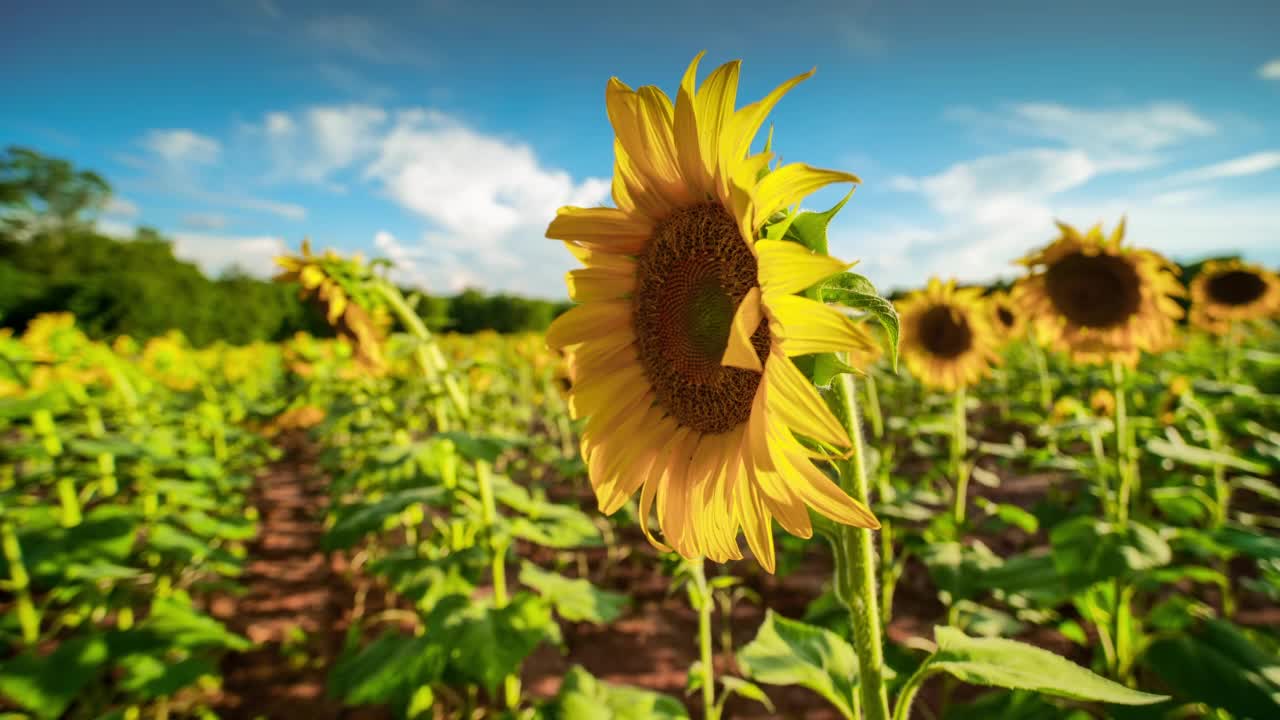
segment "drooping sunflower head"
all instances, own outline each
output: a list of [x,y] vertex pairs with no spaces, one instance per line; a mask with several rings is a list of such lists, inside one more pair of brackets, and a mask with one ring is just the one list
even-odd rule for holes
[[943,390],[953,391],[976,382],[988,374],[993,363],[998,362],[999,339],[993,326],[990,311],[981,298],[982,288],[957,288],[955,282],[931,278],[926,288],[912,293],[897,305],[900,320],[902,354],[909,370],[925,385]]
[[353,346],[357,362],[368,371],[379,372],[387,368],[381,347],[390,318],[385,308],[375,295],[366,291],[363,281],[368,274],[368,269],[359,257],[347,259],[330,250],[319,256],[312,254],[309,241],[303,240],[299,256],[284,255],[274,259],[283,271],[274,278],[279,282],[295,282],[299,284],[301,296],[317,305],[324,313],[327,321],[339,335]]
[[1258,265],[1247,264],[1237,260],[1211,261],[1205,264],[1190,286],[1192,304],[1191,319],[1193,323],[1210,332],[1224,334],[1233,322],[1255,320],[1273,316],[1280,311],[1280,278]]
[[1009,291],[1003,290],[998,290],[984,297],[989,313],[989,322],[1002,342],[1009,342],[1023,337],[1026,332],[1026,314],[1017,307]]
[[1083,364],[1118,360],[1132,366],[1141,351],[1156,352],[1173,344],[1176,320],[1183,314],[1175,299],[1185,293],[1176,276],[1177,268],[1155,252],[1127,247],[1123,243],[1125,227],[1123,220],[1109,237],[1097,225],[1085,233],[1060,222],[1061,237],[1019,261],[1030,270],[1015,286],[1014,302],[1036,325],[1037,337]]
[[[850,266],[785,237],[782,218],[808,194],[831,183],[858,181],[854,175],[793,164],[770,169],[770,150],[751,154],[752,142],[775,103],[810,72],[787,81],[759,102],[736,109],[739,62],[726,63],[697,85],[698,56],[685,73],[674,105],[656,86],[633,90],[614,77],[606,88],[606,107],[616,135],[612,208],[560,208],[546,236],[563,242],[585,267],[567,273],[570,296],[579,304],[556,320],[548,332],[548,344],[568,354],[571,371],[570,408],[576,417],[588,417],[580,444],[601,509],[610,515],[639,489],[642,529],[656,546],[719,561],[741,557],[737,536],[741,529],[760,564],[772,572],[775,560],[770,526],[774,518],[791,533],[807,538],[813,532],[807,507],[846,525],[879,527],[869,509],[848,497],[812,460],[815,453],[838,452],[850,445],[847,433],[791,358],[798,355],[859,350],[869,344],[865,333],[840,312],[797,294]],[[648,527],[648,515],[655,504],[664,543],[656,542]]]

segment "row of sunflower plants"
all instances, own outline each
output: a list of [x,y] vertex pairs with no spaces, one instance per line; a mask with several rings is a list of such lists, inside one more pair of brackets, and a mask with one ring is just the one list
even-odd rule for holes
[[[865,385],[869,408],[890,408],[888,419],[870,418],[874,437],[886,426],[897,438],[879,463],[883,622],[891,623],[893,590],[905,561],[916,557],[926,568],[950,626],[977,636],[1066,640],[1068,654],[1124,687],[1150,687],[1172,696],[1143,708],[1108,709],[1109,716],[1162,718],[1207,711],[1217,717],[1270,717],[1278,712],[1274,666],[1280,640],[1264,620],[1236,621],[1242,591],[1252,608],[1274,606],[1277,520],[1276,455],[1276,332],[1264,319],[1274,314],[1280,283],[1262,268],[1210,263],[1192,285],[1192,326],[1175,329],[1179,284],[1155,255],[1123,246],[1123,227],[1108,237],[1063,226],[1059,240],[1027,261],[1033,271],[1008,294],[960,290],[938,281],[898,305],[909,376],[872,374]],[[1087,712],[1075,703],[1061,707],[1017,692],[987,695],[975,704],[948,708],[947,716],[1074,717]],[[909,698],[949,650],[942,644],[919,666],[903,653],[897,671],[911,676],[902,692]],[[835,629],[847,628],[825,599],[810,610],[812,619]],[[1042,692],[1039,664],[1012,687]],[[1247,273],[1252,293],[1212,287]],[[1125,296],[1148,298],[1147,307],[1125,304]],[[1223,356],[1240,358],[1234,373],[1222,365]],[[1099,328],[1122,337],[1098,343]],[[900,699],[894,715],[905,717],[911,706]],[[1115,263],[1130,263],[1131,274],[1114,272]],[[1201,318],[1225,315],[1233,321],[1205,323]],[[970,479],[988,490],[968,493]],[[946,706],[952,687],[944,684],[941,703]],[[1062,692],[1068,698],[1114,700]],[[1022,500],[995,503],[984,495]]]
[[20,337],[0,337],[0,536],[0,715],[14,718],[64,718],[213,717],[210,706],[221,680],[220,663],[225,653],[247,649],[250,644],[208,613],[212,597],[239,592],[237,582],[256,523],[245,496],[253,473],[273,454],[269,445],[244,428],[277,412],[275,392],[282,374],[280,351],[273,346],[216,347],[195,351],[176,333],[140,345],[122,337],[110,345],[90,341],[66,314],[38,316]]
[[[647,691],[606,684],[575,666],[553,699],[537,702],[522,691],[521,666],[541,645],[562,643],[561,623],[607,623],[616,619],[629,601],[625,595],[599,589],[573,571],[583,563],[582,551],[603,546],[602,525],[576,507],[550,499],[540,480],[573,469],[573,433],[560,389],[562,366],[537,337],[436,337],[421,324],[413,304],[371,264],[333,254],[313,255],[306,246],[299,256],[281,258],[284,280],[300,280],[303,293],[323,305],[341,334],[358,346],[365,370],[353,377],[310,363],[298,402],[325,407],[324,419],[313,431],[322,448],[321,462],[331,479],[331,502],[324,549],[344,557],[356,593],[342,653],[330,670],[329,694],[347,705],[385,704],[399,717],[470,716],[482,707],[523,716],[595,718],[601,706],[626,708],[652,718],[681,709],[679,702]],[[365,330],[342,327],[355,306]]]

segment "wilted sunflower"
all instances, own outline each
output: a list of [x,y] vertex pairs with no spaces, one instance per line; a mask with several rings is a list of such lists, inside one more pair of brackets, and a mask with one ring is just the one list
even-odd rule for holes
[[1099,363],[1114,359],[1131,366],[1136,363],[1140,351],[1158,351],[1173,344],[1176,320],[1183,313],[1175,298],[1186,294],[1176,277],[1176,268],[1156,252],[1123,246],[1125,223],[1123,219],[1109,238],[1104,235],[1099,224],[1083,234],[1066,223],[1057,223],[1062,233],[1056,241],[1018,261],[1031,271],[1014,286],[1014,302],[1035,323],[1038,336],[1055,348],[1068,353],[1076,363]]
[[1255,320],[1275,315],[1280,309],[1280,278],[1261,267],[1236,260],[1224,261],[1211,261],[1205,264],[1190,286],[1192,304],[1191,321],[1203,329],[1219,334],[1227,333],[1232,322]]
[[926,288],[912,293],[896,305],[900,321],[902,354],[909,370],[925,385],[948,391],[953,391],[976,382],[986,376],[999,357],[996,350],[999,343],[990,315],[989,309],[981,299],[982,288],[958,289],[954,281],[943,282],[937,278],[931,278]]
[[[309,240],[303,240],[300,256],[279,256],[274,261],[284,270],[274,279],[279,282],[299,282],[301,296],[317,304],[325,314],[327,322],[354,347],[358,363],[369,371],[380,372],[386,365],[380,348],[389,319],[380,303],[362,293],[354,277],[363,273],[364,269],[359,260],[346,260],[330,250],[321,256],[312,255]],[[372,313],[361,306],[371,306]]]
[[638,489],[643,531],[658,548],[646,521],[655,502],[665,543],[686,557],[741,558],[737,537],[740,526],[762,567],[774,570],[771,518],[801,538],[813,533],[806,505],[837,522],[863,527],[879,527],[870,510],[844,493],[811,459],[822,455],[799,443],[797,433],[833,449],[850,446],[846,432],[790,356],[861,348],[867,341],[862,332],[837,310],[795,294],[849,266],[789,241],[760,239],[769,219],[824,185],[858,181],[854,175],[791,163],[768,172],[771,152],[748,155],[753,140],[775,102],[813,71],[788,80],[759,102],[734,110],[740,62],[719,67],[694,91],[699,55],[686,70],[674,105],[656,86],[633,90],[614,77],[606,87],[606,106],[616,137],[612,191],[615,208],[561,208],[547,230],[547,238],[562,240],[586,267],[567,274],[570,296],[580,304],[557,319],[547,333],[548,345],[571,354],[571,408],[576,417],[589,416],[580,444],[602,512],[612,514]]

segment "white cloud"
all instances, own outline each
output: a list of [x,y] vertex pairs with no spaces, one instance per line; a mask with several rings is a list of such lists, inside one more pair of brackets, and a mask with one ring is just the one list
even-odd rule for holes
[[1161,180],[1160,184],[1186,184],[1253,175],[1271,171],[1280,168],[1280,151],[1265,151],[1251,154],[1214,164],[1174,174]]
[[197,212],[184,215],[181,222],[184,227],[196,230],[221,230],[229,224],[229,219],[224,215],[220,213],[201,213]]
[[143,144],[149,151],[171,167],[178,168],[213,164],[219,159],[222,149],[220,143],[215,139],[199,134],[187,129],[171,129],[167,130],[151,130],[143,139]]
[[259,277],[267,277],[275,272],[274,258],[288,251],[282,238],[271,236],[232,236],[187,232],[173,233],[175,256],[195,263],[207,274],[215,276],[234,266]]
[[1259,68],[1258,73],[1261,78],[1272,80],[1280,80],[1280,58],[1276,58],[1266,63]]
[[379,108],[366,105],[314,106],[295,115],[281,112],[268,113],[260,125],[248,127],[250,134],[261,138],[272,158],[271,178],[275,180],[298,180],[341,190],[341,186],[331,181],[332,175],[360,160],[366,160],[376,152],[380,133],[387,119],[387,113]]
[[530,147],[476,132],[439,113],[428,111],[402,112],[393,131],[385,138],[378,159],[365,171],[367,176],[382,181],[391,197],[398,203],[432,221],[460,244],[494,243],[518,228],[545,224],[559,206],[567,204],[598,204],[608,196],[609,180],[591,178],[576,184],[566,172],[542,168]]
[[980,129],[1005,133],[1010,132],[1086,151],[1099,165],[1116,170],[1136,170],[1159,165],[1163,159],[1161,152],[1195,139],[1215,135],[1217,126],[1182,102],[1160,102],[1128,107],[1084,108],[1049,102],[1008,103],[997,110],[983,110],[970,107],[951,108],[944,114],[949,118],[972,124]]
[[984,281],[1013,274],[1012,262],[1052,232],[1057,198],[1064,192],[1079,188],[1098,176],[1116,170],[1097,163],[1083,150],[1035,149],[983,157],[955,164],[933,176],[892,178],[891,188],[918,194],[941,219],[941,223],[898,222],[877,226],[848,226],[839,215],[832,228],[832,248],[838,255],[862,259],[866,274],[885,289],[920,286],[931,274],[966,281]]

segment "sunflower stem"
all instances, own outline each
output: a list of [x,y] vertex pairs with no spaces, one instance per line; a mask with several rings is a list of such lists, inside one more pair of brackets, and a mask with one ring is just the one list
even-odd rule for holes
[[702,695],[704,710],[704,719],[709,720],[718,720],[719,714],[715,701],[714,672],[714,658],[712,640],[711,617],[714,605],[709,586],[706,579],[703,559],[699,558],[689,563],[698,598],[697,607],[699,622],[699,647],[702,670]]
[[[1053,396],[1053,391],[1046,358],[1043,348],[1039,345],[1034,336],[1030,336],[1029,346],[1036,366],[1041,408],[1046,421],[1052,414],[1054,401]],[[1046,423],[1047,444],[1050,454],[1057,454],[1057,444],[1056,437]]]
[[[884,673],[884,660],[874,544],[871,530],[840,525],[833,540],[835,560],[835,586],[838,596],[850,609],[854,649],[858,659],[863,717],[867,720],[887,720],[890,716]],[[866,469],[866,454],[859,419],[855,384],[851,375],[843,374],[833,381],[834,398],[833,409],[851,439],[852,449],[851,458],[838,463],[842,487],[853,499],[869,506],[869,486]]]
[[967,489],[969,474],[965,460],[968,442],[966,408],[966,388],[962,385],[955,391],[953,401],[953,433],[951,447],[952,474],[955,479],[953,515],[957,529],[961,528],[966,521]]
[[1118,361],[1112,360],[1112,371],[1115,394],[1115,426],[1117,454],[1117,469],[1119,481],[1116,508],[1116,521],[1122,528],[1126,526],[1129,518],[1130,495],[1132,491],[1131,452],[1128,422],[1124,366]]
[[[481,500],[482,519],[491,553],[491,566],[494,609],[502,609],[509,603],[506,584],[505,556],[507,549],[507,543],[496,531],[496,506],[492,484],[491,468],[488,462],[480,460],[475,462],[475,472]],[[517,675],[512,674],[504,678],[504,698],[508,708],[515,710],[520,704],[520,681]]]
[[16,611],[22,644],[28,647],[34,646],[39,638],[40,618],[32,599],[29,576],[23,560],[21,547],[14,524],[5,519],[0,521],[0,547],[9,569],[10,580],[9,589],[15,598]]

